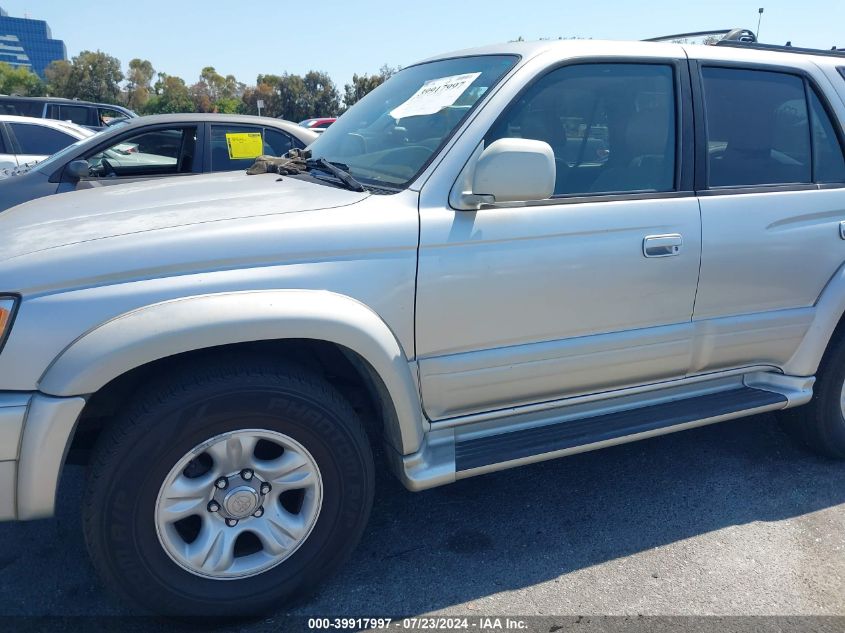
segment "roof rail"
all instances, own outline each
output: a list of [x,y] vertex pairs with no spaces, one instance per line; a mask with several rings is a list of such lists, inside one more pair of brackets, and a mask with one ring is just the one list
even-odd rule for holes
[[727,41],[756,42],[756,37],[752,31],[745,29],[735,28],[733,29],[722,29],[683,33],[668,35],[645,39],[646,42],[659,42],[680,40],[692,38],[711,36],[722,36],[719,41]]
[[751,30],[738,28],[683,33],[658,37],[642,40],[648,42],[655,42],[674,41],[693,38],[712,36],[722,36],[711,45],[783,52],[811,55],[845,57],[845,48],[818,49],[798,47],[793,47],[790,41],[783,45],[777,45],[758,42],[755,34]]
[[845,49],[834,47],[830,49],[815,49],[811,48],[795,47],[789,42],[785,45],[778,45],[755,42],[749,43],[738,41],[733,41],[721,40],[715,43],[716,46],[727,46],[739,48],[748,48],[758,50],[762,50],[782,52],[789,52],[799,54],[822,56],[832,56],[845,58]]

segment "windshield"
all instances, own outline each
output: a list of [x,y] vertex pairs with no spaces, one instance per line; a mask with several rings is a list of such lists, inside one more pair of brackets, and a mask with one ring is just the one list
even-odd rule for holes
[[367,95],[340,118],[309,146],[313,157],[340,164],[359,182],[376,186],[403,187],[413,180],[481,98],[518,61],[516,56],[477,56],[431,62],[404,69]]

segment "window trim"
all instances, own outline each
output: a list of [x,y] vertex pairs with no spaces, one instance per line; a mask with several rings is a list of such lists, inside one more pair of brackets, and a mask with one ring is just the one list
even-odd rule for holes
[[0,122],[0,152],[7,155],[16,156],[14,149],[11,144],[11,140],[6,129],[6,126],[4,122]]
[[707,130],[702,69],[706,67],[739,70],[771,72],[795,76],[802,80],[810,130],[811,178],[815,179],[814,166],[815,144],[812,132],[809,96],[809,90],[814,90],[834,128],[841,149],[845,151],[845,146],[842,125],[836,116],[831,116],[832,109],[827,94],[821,89],[812,74],[802,68],[762,62],[751,62],[728,60],[690,60],[690,65],[694,102],[696,167],[695,172],[695,191],[697,196],[735,195],[792,191],[803,191],[839,188],[845,188],[845,183],[819,183],[814,181],[809,183],[778,183],[736,186],[710,186],[708,180],[709,163],[707,152]]
[[565,67],[574,66],[621,64],[668,66],[672,68],[676,102],[675,131],[675,175],[673,191],[641,191],[564,194],[554,195],[546,200],[485,204],[480,208],[516,208],[524,206],[540,206],[560,204],[603,202],[615,202],[629,200],[658,199],[690,197],[694,195],[693,184],[694,137],[693,100],[689,67],[686,58],[621,56],[592,56],[566,59],[545,68],[520,89],[488,128],[484,138],[528,91],[550,74]]

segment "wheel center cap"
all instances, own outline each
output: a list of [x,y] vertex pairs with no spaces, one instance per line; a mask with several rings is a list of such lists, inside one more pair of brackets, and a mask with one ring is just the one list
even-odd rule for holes
[[260,501],[259,496],[252,487],[244,485],[234,488],[226,494],[223,500],[223,507],[228,515],[234,518],[240,519],[245,518],[251,515],[257,510],[260,505]]

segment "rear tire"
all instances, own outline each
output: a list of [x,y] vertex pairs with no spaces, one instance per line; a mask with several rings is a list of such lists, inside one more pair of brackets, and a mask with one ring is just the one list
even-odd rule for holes
[[783,411],[777,414],[781,425],[792,438],[819,454],[835,459],[845,459],[845,337],[840,336],[832,342],[823,359],[818,371],[812,399],[807,405]]
[[169,616],[248,617],[276,609],[314,587],[344,561],[360,540],[372,506],[374,482],[373,461],[367,435],[348,402],[329,384],[305,370],[262,359],[241,360],[187,367],[146,390],[126,408],[100,438],[91,464],[83,508],[85,538],[90,556],[105,585],[141,609]]

